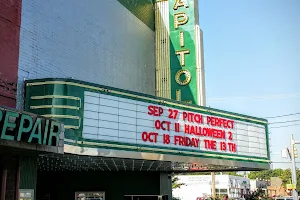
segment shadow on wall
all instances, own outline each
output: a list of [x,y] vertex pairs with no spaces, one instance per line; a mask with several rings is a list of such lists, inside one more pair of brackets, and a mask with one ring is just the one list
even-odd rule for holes
[[151,0],[130,0],[132,1],[124,0],[118,0],[118,2],[119,2],[124,6],[133,14],[138,18],[153,31],[155,30],[154,18],[155,18],[153,1]]

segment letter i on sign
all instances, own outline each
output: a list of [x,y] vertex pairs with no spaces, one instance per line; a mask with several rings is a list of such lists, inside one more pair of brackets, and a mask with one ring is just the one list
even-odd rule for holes
[[180,132],[180,124],[178,123],[173,124],[175,125],[175,132]]

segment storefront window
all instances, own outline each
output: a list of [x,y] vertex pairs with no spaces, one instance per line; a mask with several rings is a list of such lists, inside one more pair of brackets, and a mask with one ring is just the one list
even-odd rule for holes
[[22,200],[33,200],[34,198],[34,190],[32,189],[20,189],[19,192],[19,199]]
[[75,200],[105,200],[105,193],[103,192],[76,192],[75,195]]
[[227,194],[227,189],[220,189],[220,194]]
[[217,189],[215,190],[217,195],[225,194],[229,194],[226,192],[229,190],[225,189]]

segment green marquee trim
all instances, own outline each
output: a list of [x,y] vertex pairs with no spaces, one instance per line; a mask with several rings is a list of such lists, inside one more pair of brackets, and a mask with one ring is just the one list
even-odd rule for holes
[[214,115],[235,120],[239,120],[242,121],[256,124],[261,125],[266,125],[269,123],[266,119],[249,116],[221,110],[190,104],[185,103],[177,101],[144,94],[115,88],[86,82],[77,80],[69,79],[53,79],[38,79],[26,81],[26,87],[44,85],[70,85],[84,88],[89,90],[111,95],[114,96],[123,97],[141,101],[149,103],[153,103],[180,109],[185,109],[196,112],[200,112],[202,114]]
[[270,163],[270,160],[268,158],[264,158],[249,156],[243,156],[231,154],[219,153],[218,154],[214,153],[207,152],[201,151],[196,151],[190,150],[186,151],[181,149],[161,147],[162,146],[150,146],[138,144],[135,145],[127,143],[112,142],[106,141],[101,141],[89,139],[83,139],[83,141],[76,141],[68,139],[65,139],[65,144],[73,145],[82,147],[103,148],[107,149],[106,148],[119,150],[123,150],[139,152],[158,153],[169,154],[174,155],[189,156],[201,158],[206,158],[225,159],[238,161],[255,162],[266,163]]

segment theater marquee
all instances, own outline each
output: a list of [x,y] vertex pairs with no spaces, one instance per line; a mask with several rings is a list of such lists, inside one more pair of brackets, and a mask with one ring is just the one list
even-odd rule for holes
[[254,156],[260,158],[267,158],[268,156],[265,124],[260,123],[264,121],[254,120],[244,121],[221,112],[215,112],[207,110],[204,108],[184,106],[180,107],[175,106],[166,102],[162,105],[157,102],[147,102],[93,92],[84,91],[84,101],[83,138],[116,142],[123,143],[169,149],[177,149],[184,152],[218,153],[219,155],[226,154],[230,154],[242,156]]
[[[65,123],[65,150],[75,152],[72,146],[83,147],[76,152],[80,153],[84,146],[86,155],[99,155],[99,149],[111,149],[128,152],[136,152],[142,155],[149,153],[153,155],[160,155],[161,160],[180,161],[184,158],[191,162],[201,162],[205,159],[213,164],[247,166],[251,169],[251,164],[259,168],[257,163],[264,164],[262,168],[268,168],[269,159],[267,120],[200,106],[179,103],[175,101],[155,97],[73,80],[59,79],[30,80],[26,84],[27,103],[25,108],[32,112],[42,112],[43,116],[55,118]],[[116,152],[109,156],[119,156]]]

